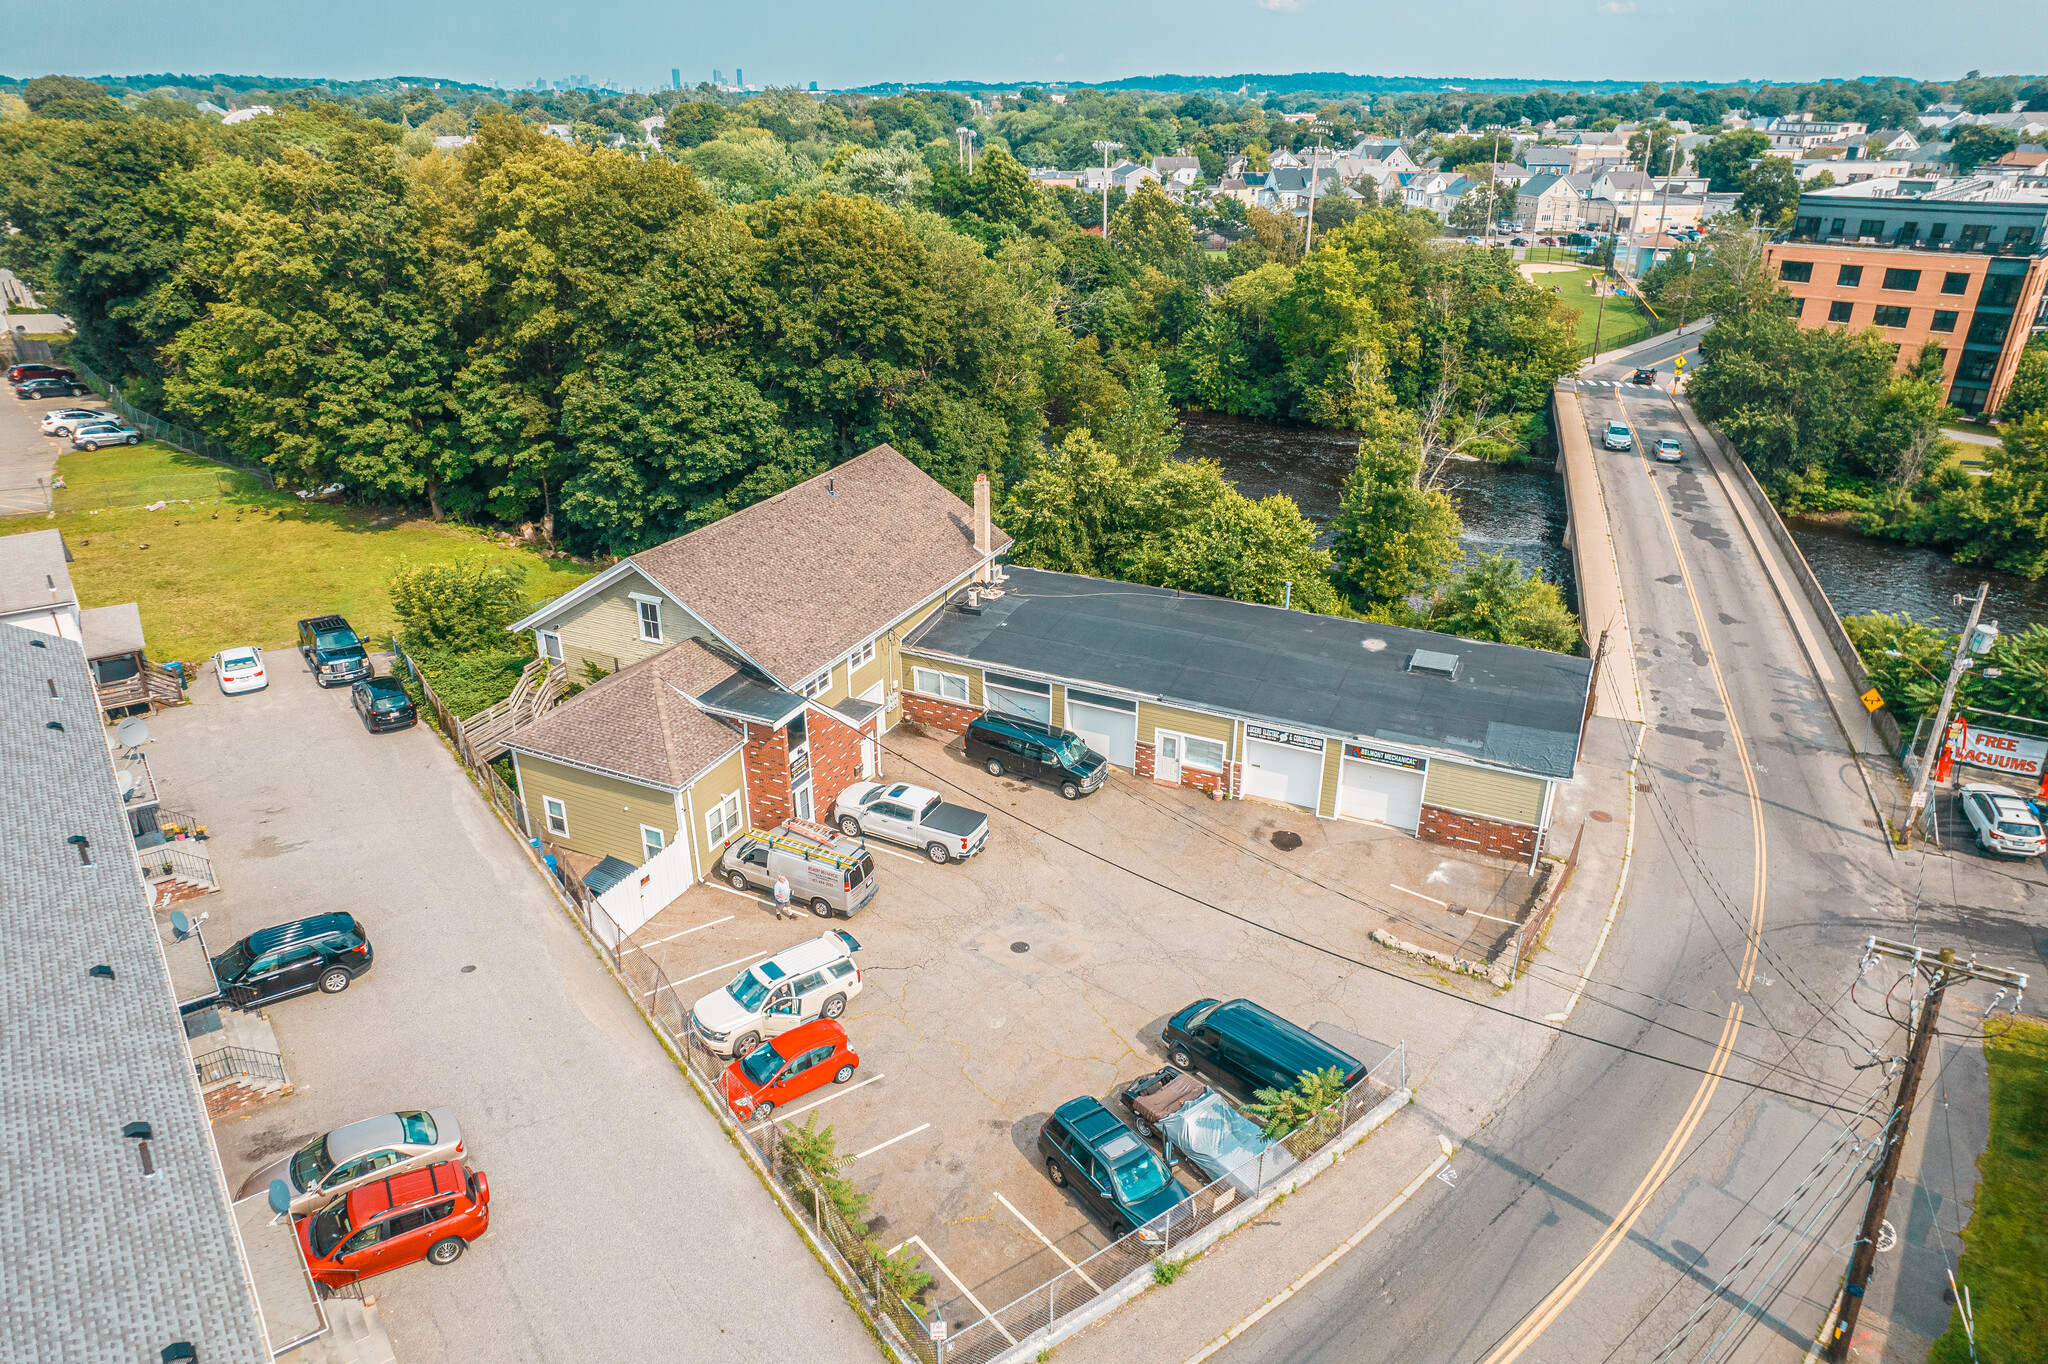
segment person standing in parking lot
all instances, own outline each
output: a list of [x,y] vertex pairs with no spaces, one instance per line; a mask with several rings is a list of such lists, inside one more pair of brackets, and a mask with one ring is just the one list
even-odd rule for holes
[[773,891],[774,898],[776,903],[778,919],[787,916],[793,916],[795,912],[791,903],[791,888],[786,875],[778,875]]

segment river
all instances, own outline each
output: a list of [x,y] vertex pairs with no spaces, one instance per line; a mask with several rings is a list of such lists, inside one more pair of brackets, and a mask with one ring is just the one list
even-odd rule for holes
[[[1957,565],[1937,551],[1866,537],[1835,525],[1801,519],[1791,522],[1791,531],[1838,611],[1844,616],[1879,610],[1908,613],[1923,622],[1959,630],[1968,611],[1951,600],[1988,580],[1992,589],[1985,613],[2009,633],[2048,620],[2048,580],[2033,582],[2008,574]],[[1355,462],[1356,436],[1313,427],[1282,427],[1206,412],[1190,412],[1182,420],[1181,456],[1215,458],[1242,493],[1254,499],[1285,492],[1311,521],[1325,528],[1337,510],[1343,486]],[[1497,465],[1462,461],[1452,464],[1447,481],[1466,526],[1462,541],[1467,553],[1504,552],[1565,586],[1567,597],[1575,601],[1569,554],[1563,547],[1566,513],[1562,483],[1548,463]]]

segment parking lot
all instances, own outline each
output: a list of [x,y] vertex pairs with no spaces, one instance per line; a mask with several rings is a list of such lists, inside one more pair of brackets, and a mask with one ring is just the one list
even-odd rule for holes
[[[857,1186],[873,1195],[869,1229],[888,1247],[908,1243],[923,1253],[937,1305],[956,1328],[1001,1307],[1109,1243],[1108,1231],[1047,1178],[1034,1142],[1049,1111],[1077,1095],[1110,1098],[1124,1084],[1166,1063],[1159,1036],[1166,1018],[1199,998],[1251,997],[1373,1064],[1405,1038],[1413,1077],[1449,1046],[1469,1011],[1348,960],[1406,973],[1412,963],[1367,942],[1374,927],[1458,955],[1483,956],[1507,926],[1444,908],[1447,903],[1513,919],[1535,886],[1522,866],[1458,855],[1375,825],[1317,820],[1310,813],[1250,802],[1220,802],[1118,773],[1102,791],[1077,802],[967,763],[951,735],[917,736],[906,726],[885,742],[883,771],[991,814],[989,845],[966,865],[934,866],[913,852],[872,841],[882,890],[845,928],[862,943],[863,988],[842,1019],[862,1063],[853,1083],[823,1088],[776,1115],[775,1122],[831,1124]],[[635,933],[631,949],[654,958],[685,1008],[756,960],[827,929],[819,919],[779,920],[760,897],[710,882],[696,886]],[[1484,994],[1485,982],[1433,972],[1431,980]]]
[[270,651],[268,691],[223,698],[208,668],[191,689],[194,704],[153,717],[148,755],[168,802],[207,824],[223,892],[184,903],[216,954],[253,929],[327,910],[349,910],[366,927],[376,952],[373,970],[338,995],[308,994],[266,1007],[297,1092],[215,1127],[231,1192],[263,1164],[340,1124],[397,1109],[454,1106],[474,1165],[491,1177],[492,1229],[452,1266],[410,1265],[366,1283],[405,1364],[655,1358],[787,1359],[792,1321],[820,1357],[854,1361],[873,1351],[864,1330],[506,832],[430,729],[371,736],[355,718],[346,689],[319,690],[293,650]]

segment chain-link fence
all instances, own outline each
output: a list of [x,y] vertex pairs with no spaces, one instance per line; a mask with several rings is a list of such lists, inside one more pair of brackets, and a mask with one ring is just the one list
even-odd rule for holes
[[272,473],[258,462],[247,459],[223,444],[209,439],[194,431],[139,408],[126,400],[117,387],[79,360],[67,358],[64,365],[76,372],[80,379],[102,396],[116,412],[148,437],[252,475],[269,487],[276,487]]

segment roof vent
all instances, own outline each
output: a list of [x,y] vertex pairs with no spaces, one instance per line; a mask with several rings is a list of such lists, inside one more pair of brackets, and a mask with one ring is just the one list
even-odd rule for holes
[[141,1121],[135,1121],[125,1125],[122,1132],[123,1138],[149,1140],[152,1135],[152,1129],[149,1123]]
[[112,980],[116,977],[114,970],[110,965],[99,964],[89,968],[88,977]]
[[180,1361],[196,1361],[198,1357],[195,1347],[189,1342],[179,1341],[164,1347],[160,1352],[160,1364],[176,1364]]
[[47,647],[46,643],[41,639],[30,639],[31,647]]
[[53,721],[46,722],[46,728],[62,732],[65,728],[59,721]]
[[1412,673],[1423,673],[1450,678],[1456,678],[1460,656],[1427,650],[1417,650],[1410,658],[1408,671]]

